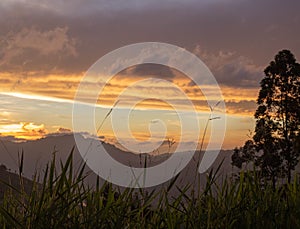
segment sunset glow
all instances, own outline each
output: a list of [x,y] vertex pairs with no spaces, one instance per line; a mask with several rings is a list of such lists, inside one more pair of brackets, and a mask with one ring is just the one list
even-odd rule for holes
[[[274,9],[275,13],[261,14],[258,10],[267,8],[267,2],[256,3],[262,7],[250,7],[246,4],[238,4],[232,1],[206,1],[202,2],[190,1],[181,5],[177,1],[169,8],[170,4],[151,1],[147,5],[143,2],[128,5],[107,3],[103,4],[85,3],[78,2],[72,6],[66,2],[56,1],[52,4],[23,1],[13,1],[7,0],[0,4],[0,126],[0,138],[8,137],[31,140],[40,138],[66,130],[72,131],[72,108],[79,84],[88,70],[95,62],[108,53],[125,45],[148,41],[157,41],[176,45],[188,51],[199,58],[213,74],[221,90],[226,106],[226,112],[228,119],[224,148],[231,148],[242,145],[254,127],[255,121],[253,117],[255,111],[260,81],[264,75],[263,70],[277,51],[282,48],[292,49],[296,56],[299,55],[299,46],[298,31],[285,30],[287,24],[296,26],[299,19],[298,12],[284,6],[290,13],[283,20],[273,15],[283,7]],[[203,130],[210,113],[206,98],[201,90],[205,89],[212,101],[215,89],[205,84],[197,86],[189,77],[176,69],[158,65],[145,64],[129,67],[116,74],[109,82],[105,82],[100,75],[96,80],[87,82],[91,85],[105,86],[96,101],[90,97],[88,86],[83,103],[96,106],[96,118],[95,122],[99,125],[116,101],[121,100],[113,110],[119,113],[131,106],[132,101],[139,99],[139,103],[135,105],[131,123],[132,136],[140,141],[146,140],[150,137],[149,126],[154,124],[153,117],[163,120],[166,124],[166,138],[175,138],[178,142],[179,120],[175,118],[173,107],[165,102],[166,98],[176,102],[182,111],[187,112],[192,108],[186,105],[184,96],[174,89],[175,85],[192,102],[198,114],[199,124]],[[115,142],[115,135],[109,119],[102,126],[99,135],[104,136],[107,141]],[[126,61],[116,57],[115,64]],[[118,130],[119,136],[128,137],[122,131]],[[211,21],[211,15],[215,15],[215,19]],[[158,139],[162,133],[156,133]],[[187,135],[183,141],[188,141]]]
[[[97,122],[101,121],[105,114],[105,109],[109,109],[117,100],[119,95],[122,94],[122,102],[114,109],[125,108],[130,105],[131,98],[138,98],[142,101],[135,105],[134,110],[141,110],[141,115],[135,116],[134,120],[130,122],[132,137],[141,142],[148,140],[151,135],[149,131],[148,126],[152,119],[145,119],[145,112],[149,109],[159,112],[157,118],[162,119],[161,114],[173,112],[174,108],[165,102],[163,98],[171,98],[178,103],[182,110],[189,110],[190,108],[185,105],[184,98],[175,92],[172,86],[164,81],[149,81],[149,84],[135,85],[141,80],[148,78],[154,78],[161,77],[162,67],[155,71],[155,66],[151,74],[136,75],[130,74],[134,70],[131,68],[118,74],[109,82],[91,82],[91,84],[105,84],[105,88],[101,93],[98,99],[96,106],[99,111],[100,117]],[[40,103],[46,111],[50,114],[51,110],[55,110],[58,104],[69,107],[69,113],[64,115],[71,120],[71,109],[76,91],[81,79],[82,75],[69,75],[51,74],[44,77],[30,77],[37,74],[31,73],[25,80],[17,84],[14,82],[8,82],[4,85],[3,90],[0,94],[5,97],[9,97],[13,102],[14,99],[21,99],[23,106],[31,100],[33,104]],[[72,129],[70,120],[62,119],[55,120],[55,125],[51,125],[47,117],[44,118],[38,115],[34,117],[23,112],[16,114],[6,113],[6,119],[1,120],[6,124],[1,125],[0,130],[1,136],[13,136],[18,139],[34,140],[44,137],[48,134],[57,132],[58,127]],[[226,111],[231,120],[240,120],[247,119],[252,120],[253,112],[255,108],[255,99],[257,95],[257,89],[233,88],[226,86],[221,86],[222,91],[226,105]],[[205,98],[198,86],[191,84],[190,79],[173,69],[170,72],[167,68],[163,68],[164,71],[173,74],[172,82],[183,91],[194,104],[195,108],[199,113],[199,125],[204,126],[210,111]],[[178,142],[179,140],[189,141],[189,136],[181,139],[178,134],[180,130],[180,120],[171,118],[175,115],[167,116],[163,120],[167,126],[167,130],[165,138],[171,138]],[[242,134],[239,130],[232,131],[228,130],[224,147],[229,148],[237,144],[238,139],[244,139],[253,122],[249,122],[242,125]],[[115,142],[115,134],[110,124],[105,123],[101,131],[100,135],[104,135],[106,140],[110,142]],[[86,103],[93,103],[87,91]],[[207,87],[206,90],[211,91],[213,96],[214,88],[210,88],[204,85],[201,88]],[[160,140],[163,133],[156,133],[156,139]],[[0,75],[5,79],[10,78],[8,73]],[[125,139],[127,138],[126,134],[123,136],[121,131],[118,135]],[[124,94],[124,93],[130,86],[130,90]],[[4,116],[7,111],[3,111],[2,116]],[[17,115],[17,120],[12,118]],[[156,95],[150,99],[151,95]],[[240,134],[245,135],[242,138]],[[206,137],[206,141],[210,138]]]

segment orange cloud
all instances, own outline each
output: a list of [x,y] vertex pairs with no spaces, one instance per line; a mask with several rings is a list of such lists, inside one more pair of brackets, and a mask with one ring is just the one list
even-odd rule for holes
[[[143,78],[127,74],[118,74],[107,83],[100,80],[97,82],[86,82],[86,88],[84,102],[92,103],[94,99],[90,95],[90,91],[95,89],[95,85],[105,86],[97,101],[98,105],[108,106],[112,106],[118,98],[118,96],[123,95],[122,101],[119,105],[126,105],[130,104],[132,100],[139,99],[144,101],[138,104],[137,108],[142,108],[169,109],[171,107],[164,102],[166,98],[171,100],[180,105],[183,109],[187,109],[185,99],[171,84],[177,85],[194,104],[197,110],[202,111],[209,111],[206,100],[201,90],[205,87],[206,91],[211,100],[214,96],[216,88],[204,85],[201,85],[201,88],[191,83],[190,79],[186,77],[182,74],[172,70],[172,76],[171,81],[148,80],[147,83],[142,83],[131,86]],[[0,73],[1,91],[19,97],[24,94],[23,98],[34,98],[43,100],[56,101],[67,100],[73,102],[78,87],[82,78],[83,74],[64,74],[59,72],[48,74],[41,72],[12,73],[6,72]],[[227,86],[221,86],[224,99],[227,104],[227,111],[229,114],[246,115],[252,115],[254,111],[254,101],[256,100],[258,92],[258,88],[234,88]],[[123,93],[127,87],[131,88],[125,93]],[[244,101],[253,101],[248,103]]]
[[0,125],[0,133],[5,136],[13,136],[16,138],[30,140],[38,139],[46,135],[48,132],[45,128],[44,124],[37,125],[33,123],[29,122],[19,122],[21,123],[5,124]]

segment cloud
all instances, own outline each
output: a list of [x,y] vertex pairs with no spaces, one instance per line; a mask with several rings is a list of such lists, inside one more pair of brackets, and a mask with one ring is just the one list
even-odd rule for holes
[[120,73],[120,75],[123,75],[127,77],[136,77],[143,78],[147,77],[158,78],[162,79],[171,80],[176,77],[176,75],[175,70],[174,70],[167,66],[156,64],[152,64],[148,63],[146,64],[142,64],[130,67]]
[[15,142],[19,142],[20,140],[21,139],[14,137],[16,136],[10,136],[12,135],[5,136],[0,133],[0,140],[5,141]]
[[67,128],[61,127],[57,129],[57,132],[60,133],[71,133],[72,131],[72,130]]
[[38,125],[31,122],[18,122],[20,123],[0,124],[0,131],[2,135],[9,136],[13,136],[16,138],[31,140],[33,139],[37,139],[45,136],[48,132],[45,128],[44,124],[42,124]]
[[69,40],[76,38],[76,50],[79,58],[63,58],[64,52],[50,59],[40,55],[36,59],[34,51],[28,52],[21,57],[16,58],[15,65],[24,67],[22,63],[34,67],[42,65],[44,69],[58,68],[68,71],[85,71],[99,58],[109,52],[122,46],[139,42],[152,41],[166,42],[180,46],[192,51],[197,44],[216,54],[221,50],[231,50],[239,55],[253,60],[255,65],[266,65],[279,49],[288,48],[300,55],[299,50],[299,30],[295,29],[299,24],[300,18],[298,12],[300,1],[288,0],[284,2],[280,0],[267,0],[263,1],[253,0],[234,1],[230,0],[201,1],[193,0],[184,1],[174,0],[161,1],[157,0],[144,1],[130,0],[125,2],[120,0],[113,1],[99,0],[76,0],[72,1],[54,0],[50,2],[45,0],[3,0],[0,4],[0,33],[5,37],[9,32],[13,32],[12,37],[17,34],[25,28],[34,28],[38,32],[52,31],[58,28],[69,28],[67,33]]
[[[53,137],[58,136],[69,135],[73,134],[72,130],[68,128],[62,127],[58,127],[56,130],[56,131],[49,133],[48,133],[44,136],[49,137]],[[54,129],[54,126],[53,127]]]
[[[238,55],[234,52],[230,52],[220,51],[218,53],[208,52],[204,50],[198,45],[195,49],[194,52],[210,69],[216,78],[218,83],[224,85],[233,87],[248,88],[257,88],[259,85],[259,83],[263,77],[263,67],[255,65],[252,60],[243,56]],[[190,86],[192,86],[194,82],[190,82]]]
[[[127,0],[126,3],[122,0],[107,1],[105,0],[74,0],[70,1],[58,0],[53,0],[50,2],[47,0],[1,0],[0,6],[8,8],[13,7],[17,5],[38,10],[43,10],[57,13],[58,14],[63,14],[72,15],[72,13],[76,13],[81,15],[90,13],[95,12],[107,13],[108,12],[117,12],[127,10],[133,11],[138,10],[151,9],[164,8],[169,7],[173,5],[181,5],[182,1],[178,0],[166,0],[168,1],[152,0],[143,1],[137,0]],[[196,0],[185,0],[185,4],[191,4],[200,3],[201,5],[205,5],[213,3],[231,1],[229,0],[203,0],[200,2]]]
[[253,116],[257,107],[256,101],[250,100],[243,100],[239,101],[226,101],[226,107],[227,113],[232,114],[244,115]]
[[[76,43],[75,39],[69,37],[68,33],[68,27],[57,27],[50,30],[44,30],[46,31],[38,30],[33,27],[28,28],[23,28],[19,31],[15,33],[14,32],[10,32],[1,38],[0,49],[0,54],[1,58],[0,62],[0,66],[11,65],[15,64],[22,60],[22,65],[25,65],[35,60],[35,58],[40,58],[40,56],[46,57],[52,55],[58,56],[62,55],[67,56],[77,56],[76,46],[75,48]],[[34,53],[37,55],[32,55]]]

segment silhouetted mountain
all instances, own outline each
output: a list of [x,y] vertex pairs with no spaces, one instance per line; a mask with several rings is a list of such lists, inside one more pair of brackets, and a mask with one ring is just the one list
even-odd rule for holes
[[[76,146],[73,134],[64,134],[66,135],[49,136],[45,138],[33,141],[20,142],[2,141],[3,144],[0,145],[0,156],[1,154],[0,164],[4,164],[12,171],[18,171],[18,166],[17,159],[19,153],[24,152],[24,163],[23,168],[24,174],[27,178],[31,178],[35,173],[42,174],[46,167],[47,163],[51,161],[54,151],[56,156],[58,173],[60,168],[59,161],[65,162],[73,147],[75,146],[73,156],[75,171],[82,164],[83,160]],[[103,142],[98,141],[112,157],[123,164],[133,167],[143,167],[144,165],[145,157],[147,157],[147,167],[151,167],[160,163],[168,158],[170,154],[153,155],[141,154],[141,155],[128,152],[121,150],[113,145]],[[198,177],[197,166],[197,161],[199,161],[203,155],[203,152],[196,151],[194,157],[182,171],[177,180],[177,185],[182,186],[189,184],[195,184],[196,177]],[[221,151],[217,159],[214,163],[212,168],[216,169],[224,158],[224,161],[219,174],[224,177],[231,174],[232,170],[231,163],[230,165],[232,151]],[[90,184],[95,184],[97,175],[94,173],[87,167],[85,172],[90,173],[86,181]],[[205,173],[200,176],[200,184],[202,187],[205,183]],[[92,139],[85,139],[81,134],[79,137],[88,141],[97,141]]]

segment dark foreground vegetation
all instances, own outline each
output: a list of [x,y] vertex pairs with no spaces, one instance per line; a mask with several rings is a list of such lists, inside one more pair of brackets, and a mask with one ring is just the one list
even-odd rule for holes
[[[141,189],[127,189],[120,191],[108,184],[100,185],[98,181],[96,187],[90,188],[85,184],[84,165],[78,172],[74,172],[71,154],[67,161],[62,166],[62,171],[57,175],[55,165],[55,157],[49,165],[41,182],[33,181],[30,193],[22,188],[23,182],[20,176],[20,190],[8,182],[2,182],[1,186],[6,185],[8,188],[0,205],[0,228],[7,228],[146,228],[300,228],[300,181],[296,178],[289,184],[278,186],[274,189],[272,185],[267,182],[263,186],[259,172],[240,173],[237,179],[224,180],[221,186],[216,184],[217,177],[215,172],[208,173],[206,186],[197,194],[194,185],[179,189],[172,180],[167,187],[158,189],[153,192],[148,193]],[[178,189],[180,194],[175,197],[169,194],[171,189]]]
[[245,164],[252,163],[260,170],[263,177],[271,181],[274,189],[279,180],[286,179],[290,184],[292,179],[292,174],[298,164],[300,155],[300,65],[296,60],[294,55],[288,50],[281,50],[264,70],[265,76],[260,82],[261,88],[257,100],[257,108],[254,117],[256,120],[256,124],[253,136],[240,148],[236,148],[232,158],[232,164],[240,169]]

